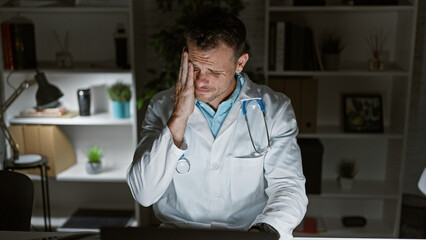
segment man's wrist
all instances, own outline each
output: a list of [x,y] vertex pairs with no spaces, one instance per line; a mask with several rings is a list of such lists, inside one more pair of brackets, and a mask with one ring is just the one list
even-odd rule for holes
[[258,223],[254,225],[250,228],[250,230],[253,229],[261,232],[265,232],[275,234],[279,236],[279,234],[277,230],[273,227],[270,225],[266,223]]

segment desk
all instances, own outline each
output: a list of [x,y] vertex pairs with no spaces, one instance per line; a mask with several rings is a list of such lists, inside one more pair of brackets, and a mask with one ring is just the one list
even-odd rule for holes
[[[52,240],[56,239],[60,239],[64,237],[71,237],[68,239],[83,239],[87,240],[91,239],[95,239],[99,240],[99,234],[89,233],[83,232],[79,233],[73,232],[33,232],[11,231],[0,231],[0,239],[5,240],[27,240],[48,239]],[[396,239],[384,238],[332,238],[310,237],[294,237],[294,240],[394,240]],[[83,237],[88,235],[92,237]],[[79,235],[81,238],[76,237]]]
[[4,163],[4,170],[19,170],[26,169],[39,168],[40,172],[41,181],[42,195],[43,207],[43,211],[45,227],[45,231],[51,231],[51,221],[50,206],[50,202],[48,182],[48,160],[45,156],[41,156],[41,160],[32,163],[18,164],[15,163],[11,160],[6,160]]

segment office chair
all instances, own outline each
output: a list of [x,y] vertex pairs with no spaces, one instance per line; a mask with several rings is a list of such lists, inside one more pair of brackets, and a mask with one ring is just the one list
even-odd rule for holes
[[0,173],[0,230],[11,231],[29,231],[31,222],[32,211],[34,195],[34,188],[32,180],[26,175],[17,172],[1,170]]

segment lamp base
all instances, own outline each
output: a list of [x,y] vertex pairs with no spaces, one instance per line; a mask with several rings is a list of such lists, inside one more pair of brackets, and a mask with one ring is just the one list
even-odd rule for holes
[[41,160],[42,158],[42,156],[35,154],[22,154],[24,155],[20,155],[18,159],[14,161],[14,164],[28,164],[37,162]]

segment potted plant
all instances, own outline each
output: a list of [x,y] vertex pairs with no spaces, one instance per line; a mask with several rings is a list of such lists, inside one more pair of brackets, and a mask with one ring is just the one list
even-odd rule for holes
[[358,172],[356,166],[356,162],[352,160],[343,160],[339,163],[338,168],[338,177],[339,185],[342,190],[350,190],[352,187],[354,178]]
[[329,33],[325,33],[323,36],[320,46],[321,51],[322,55],[322,59],[323,65],[325,70],[337,70],[339,69],[340,61],[340,54],[344,47],[340,38],[340,37],[334,34]]
[[95,174],[100,172],[102,168],[102,162],[101,162],[103,155],[103,149],[95,145],[92,145],[86,154],[88,160],[86,164],[86,171],[90,174]]
[[122,83],[118,82],[113,85],[107,89],[107,92],[109,96],[112,101],[113,114],[114,118],[119,118],[117,119],[125,118],[129,118],[130,116],[130,103],[131,95],[130,86]]

